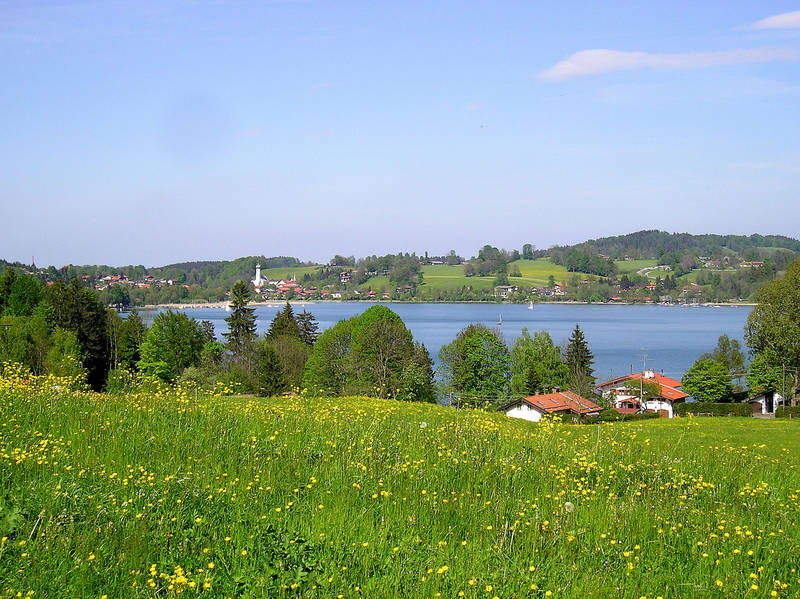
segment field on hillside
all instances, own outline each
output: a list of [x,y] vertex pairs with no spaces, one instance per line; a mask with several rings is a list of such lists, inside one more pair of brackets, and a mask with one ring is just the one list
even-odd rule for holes
[[541,287],[547,285],[549,276],[552,275],[556,282],[562,283],[567,281],[567,279],[577,274],[581,278],[586,278],[584,274],[568,272],[566,268],[552,263],[549,258],[542,258],[534,260],[520,260],[509,263],[509,268],[518,267],[520,271],[521,277],[510,277],[510,281],[514,284],[525,286],[532,286]]
[[302,279],[303,275],[307,274],[316,275],[321,266],[302,266],[300,267],[288,267],[261,269],[262,277],[270,280],[289,279],[295,276],[298,281]]
[[62,381],[15,377],[0,380],[0,597],[475,597],[790,597],[799,595],[798,552],[800,545],[800,422],[721,418],[578,426],[516,421],[497,414],[365,398],[325,399],[301,398],[247,399],[152,387],[116,397],[67,390]]
[[466,277],[464,274],[464,267],[460,265],[451,266],[443,265],[427,265],[422,267],[423,279],[423,285],[419,288],[420,292],[424,294],[427,288],[431,288],[447,290],[456,290],[462,287],[471,287],[475,289],[489,289],[493,288],[494,276],[480,277]]
[[620,275],[634,273],[643,268],[650,267],[655,267],[657,264],[657,260],[653,259],[642,259],[638,260],[616,260],[615,264],[617,271]]

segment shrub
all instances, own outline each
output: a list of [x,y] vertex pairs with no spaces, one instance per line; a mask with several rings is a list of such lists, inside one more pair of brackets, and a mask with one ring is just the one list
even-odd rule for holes
[[675,416],[698,415],[725,416],[741,416],[746,417],[752,415],[752,409],[750,405],[741,403],[734,404],[728,403],[718,403],[699,402],[695,403],[687,403],[677,404],[674,408]]
[[776,411],[776,418],[800,418],[800,406],[779,406]]

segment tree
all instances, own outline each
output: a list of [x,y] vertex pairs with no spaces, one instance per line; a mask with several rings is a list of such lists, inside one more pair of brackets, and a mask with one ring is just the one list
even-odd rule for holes
[[552,274],[548,276],[548,287],[550,288],[554,288],[555,286],[555,279],[553,275]]
[[730,339],[726,334],[719,336],[716,348],[709,354],[702,355],[701,358],[710,359],[723,365],[729,373],[732,378],[740,379],[744,374],[744,363],[745,359],[741,349],[741,343],[736,339]]
[[761,355],[768,365],[783,369],[791,382],[791,389],[789,397],[795,397],[800,386],[800,258],[789,265],[783,278],[770,281],[760,288],[756,295],[757,305],[750,314],[745,329],[745,341],[756,356]]
[[48,373],[61,377],[75,377],[78,383],[85,381],[86,371],[82,363],[81,349],[76,334],[72,331],[56,328],[50,338],[51,346],[46,359],[46,368]]
[[256,344],[253,363],[253,375],[255,391],[259,396],[273,396],[282,392],[286,387],[286,383],[280,361],[276,353],[269,343],[265,340],[261,340]]
[[309,356],[310,348],[299,339],[288,335],[282,335],[273,339],[266,338],[266,341],[278,359],[282,372],[284,382],[290,387],[301,387],[305,365]]
[[254,308],[248,306],[250,298],[250,288],[244,281],[240,280],[232,286],[230,299],[231,313],[225,320],[228,326],[228,331],[223,334],[227,342],[227,347],[231,351],[234,361],[241,362],[247,359],[252,350],[252,346],[256,339],[256,321]]
[[411,359],[406,364],[400,376],[399,390],[395,398],[405,401],[415,401],[433,403],[437,401],[433,381],[433,362],[424,344],[415,343],[414,353]]
[[593,371],[592,367],[594,357],[588,346],[583,333],[578,324],[576,324],[566,348],[564,361],[571,374],[580,373],[584,374],[593,380]]
[[302,342],[309,346],[313,346],[319,335],[318,331],[319,327],[318,323],[312,314],[304,310],[303,312],[296,316],[296,320],[299,331],[300,339]]
[[363,392],[373,392],[380,398],[394,397],[399,387],[399,377],[406,363],[413,356],[414,348],[412,336],[399,316],[387,307],[378,305],[371,307],[359,316],[352,332],[350,360],[353,376],[351,382]]
[[266,334],[267,338],[274,339],[286,335],[300,340],[301,335],[299,327],[292,308],[288,300],[283,309],[274,317]]
[[200,323],[201,328],[204,337],[207,342],[211,342],[216,341],[215,329],[214,325],[211,321],[207,320],[202,320]]
[[459,404],[480,404],[487,400],[499,400],[508,396],[510,389],[510,355],[506,346],[496,333],[479,324],[471,324],[459,332],[455,340],[449,344],[442,347],[439,354],[441,372],[447,390],[458,395]]
[[349,356],[351,349],[351,336],[358,317],[354,317],[349,319],[340,321],[322,333],[313,348],[304,370],[303,386],[315,393],[326,395],[339,395],[343,391],[348,379],[350,367]]
[[732,399],[733,387],[728,370],[721,364],[712,360],[702,358],[697,360],[682,378],[682,389],[700,402],[726,402]]
[[60,280],[46,287],[44,303],[52,326],[75,332],[83,354],[83,364],[87,371],[87,382],[95,390],[101,390],[105,383],[109,367],[109,345],[107,335],[107,316],[105,307],[101,304],[92,290],[82,288],[79,279],[73,279],[68,286]]
[[197,365],[204,345],[204,339],[202,331],[196,320],[188,317],[184,313],[168,310],[156,316],[140,348],[141,357],[137,367],[143,372],[154,375],[166,381],[175,380],[185,368]]
[[137,363],[140,359],[140,347],[146,336],[147,330],[141,318],[136,310],[132,310],[119,328],[117,350],[118,362],[118,366],[130,370],[135,369]]
[[784,388],[784,378],[781,368],[770,364],[766,356],[758,353],[749,365],[746,377],[750,394],[756,394],[772,390],[776,390],[785,397],[788,391]]
[[534,246],[528,243],[523,245],[522,252],[522,258],[528,260],[533,260],[533,254]]
[[542,392],[548,392],[557,387],[566,388],[569,376],[569,368],[563,363],[560,348],[554,344],[548,332],[544,331],[536,331],[532,337],[526,327],[522,329],[522,334],[517,339],[511,351],[511,385],[513,394],[526,396]]
[[[32,315],[34,310],[43,298],[42,286],[34,277],[24,275],[10,275],[12,279],[8,293],[4,301],[5,306],[2,313],[8,316],[23,316],[27,317]],[[8,272],[15,272],[13,269]]]

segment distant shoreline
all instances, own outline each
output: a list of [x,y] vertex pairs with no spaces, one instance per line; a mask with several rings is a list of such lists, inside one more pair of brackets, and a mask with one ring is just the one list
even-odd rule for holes
[[[692,304],[666,304],[635,302],[604,302],[562,301],[533,302],[535,306],[552,304],[561,305],[618,306],[705,307],[754,307],[758,304],[752,302],[727,302]],[[496,303],[481,301],[425,301],[381,300],[373,299],[371,300],[288,300],[290,305],[323,304],[327,303],[404,304],[482,304],[498,306],[523,305],[529,302],[502,302]],[[207,308],[212,309],[224,309],[228,301],[221,301],[217,302],[199,302],[156,304],[132,307],[129,309],[142,310],[174,309],[178,310]],[[251,302],[247,305],[257,307],[280,307],[287,303],[287,299],[282,301],[256,302]]]

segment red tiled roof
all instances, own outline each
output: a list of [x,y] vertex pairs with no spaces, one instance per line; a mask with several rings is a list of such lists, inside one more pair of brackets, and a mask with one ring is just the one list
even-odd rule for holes
[[[661,397],[671,401],[677,401],[685,399],[690,396],[680,390],[681,382],[657,373],[654,373],[652,377],[645,377],[644,381],[649,381],[658,384],[660,388]],[[598,389],[607,389],[627,380],[637,381],[642,377],[642,373],[632,373],[632,374],[616,378],[601,384],[596,387]]]
[[565,391],[561,392],[555,392],[550,394],[536,395],[523,398],[510,403],[502,409],[505,409],[522,402],[547,413],[561,412],[568,411],[577,414],[587,414],[601,411],[601,408],[595,403],[571,391]]
[[640,411],[639,410],[638,408],[627,408],[615,407],[614,410],[623,415],[631,415],[636,414]]

